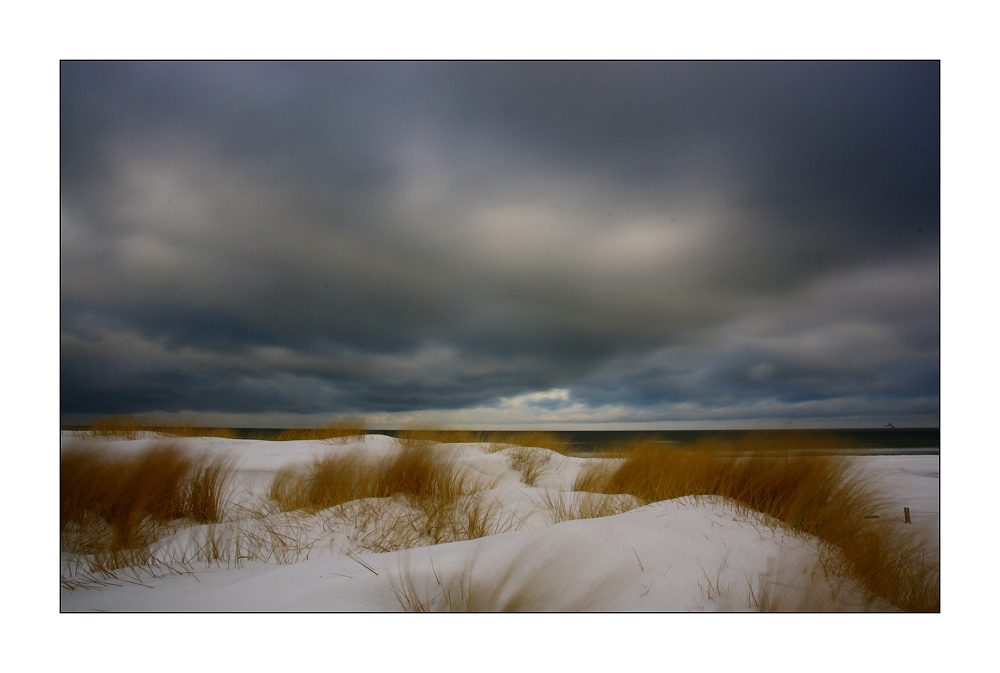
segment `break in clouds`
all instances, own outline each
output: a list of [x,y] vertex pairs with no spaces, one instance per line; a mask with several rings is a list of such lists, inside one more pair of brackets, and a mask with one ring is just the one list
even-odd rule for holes
[[61,405],[64,419],[133,412],[212,424],[250,426],[319,424],[341,415],[364,415],[374,427],[420,422],[485,427],[523,424],[550,427],[645,424],[661,427],[759,427],[937,425],[939,410],[939,68],[937,62],[542,62],[347,62],[267,63],[63,62],[61,75],[62,283]]

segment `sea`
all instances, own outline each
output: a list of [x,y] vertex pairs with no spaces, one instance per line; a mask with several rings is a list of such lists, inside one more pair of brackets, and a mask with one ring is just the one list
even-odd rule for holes
[[[573,453],[581,454],[596,453],[618,446],[641,442],[662,445],[664,449],[681,449],[709,443],[738,446],[749,446],[766,450],[770,447],[780,451],[799,450],[815,453],[831,453],[839,455],[940,455],[940,428],[870,428],[848,429],[834,429],[788,430],[693,430],[619,431],[543,431],[566,442]],[[283,429],[233,428],[241,437],[260,439],[274,439]],[[373,434],[397,436],[398,430],[368,430]]]

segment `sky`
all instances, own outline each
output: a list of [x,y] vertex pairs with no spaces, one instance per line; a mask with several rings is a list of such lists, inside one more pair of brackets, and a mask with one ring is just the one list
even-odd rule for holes
[[165,420],[244,427],[318,426],[344,416],[362,417],[373,428],[424,424],[471,428],[636,429],[937,426],[940,412],[940,78],[938,61],[678,62],[94,62],[62,61],[60,68],[60,407],[67,423],[121,412]]

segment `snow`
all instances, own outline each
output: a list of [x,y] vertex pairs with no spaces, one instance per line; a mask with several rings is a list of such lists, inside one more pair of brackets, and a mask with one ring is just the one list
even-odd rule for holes
[[[361,451],[382,457],[400,449],[393,438],[371,435],[343,446],[323,441],[278,442],[213,438],[177,438],[169,441],[189,453],[232,457],[236,465],[230,522],[182,529],[154,545],[157,555],[179,572],[133,573],[61,590],[62,612],[396,612],[411,608],[479,610],[658,612],[759,611],[764,606],[810,611],[850,611],[892,607],[866,603],[857,585],[826,572],[818,541],[715,497],[688,497],[654,503],[602,518],[560,520],[552,506],[570,509],[592,496],[569,491],[577,474],[588,461],[603,460],[550,454],[539,479],[529,486],[511,466],[510,449],[490,453],[477,444],[445,445],[448,454],[485,488],[477,496],[484,507],[492,508],[497,535],[380,552],[371,549],[372,523],[359,524],[358,511],[385,517],[405,505],[395,500],[368,499],[309,516],[302,512],[249,516],[278,471],[335,452]],[[912,524],[929,538],[928,554],[937,554],[939,522],[939,461],[937,456],[893,456],[850,457],[855,471],[872,479],[887,503],[878,514],[887,521],[902,521],[903,507],[910,507]],[[212,535],[222,540],[246,533],[267,525],[295,539],[285,557],[192,561],[192,551]],[[83,439],[64,432],[63,447],[80,442],[125,454],[142,452],[163,439],[116,440]]]

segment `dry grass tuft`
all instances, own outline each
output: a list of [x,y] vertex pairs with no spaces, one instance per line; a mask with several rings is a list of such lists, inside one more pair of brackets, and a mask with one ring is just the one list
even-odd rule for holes
[[582,490],[612,494],[630,494],[647,503],[686,496],[715,495],[725,497],[751,510],[773,518],[794,529],[814,536],[839,551],[831,553],[827,561],[835,570],[860,581],[873,596],[880,596],[905,611],[937,611],[939,607],[937,569],[912,560],[920,555],[920,544],[903,530],[879,525],[873,516],[882,503],[868,483],[848,476],[848,463],[841,458],[804,452],[792,452],[789,447],[762,447],[754,443],[725,443],[714,439],[682,450],[653,445],[631,447],[627,457],[614,468],[598,467],[582,472],[575,485]]
[[239,434],[231,428],[207,427],[198,427],[191,424],[182,424],[158,425],[150,423],[144,420],[122,415],[113,415],[96,420],[89,428],[91,436],[99,438],[111,438],[132,440],[142,438],[144,433],[150,433],[156,435],[167,435],[177,437],[216,437],[234,439],[240,438]]
[[622,461],[614,459],[591,459],[578,474],[571,490],[596,493],[605,492],[610,478],[621,467]]
[[551,493],[547,491],[542,495],[542,504],[549,514],[554,524],[569,520],[598,518],[620,514],[641,506],[645,504],[633,496],[626,494],[580,493],[574,494]]
[[210,461],[203,459],[196,462],[188,476],[183,494],[186,502],[184,508],[186,517],[200,523],[210,523],[221,522],[226,518],[228,486],[234,472],[233,463],[224,457]]
[[144,421],[118,414],[98,419],[90,426],[90,431],[94,436],[106,438],[117,438],[133,440],[138,439],[141,433],[150,429]]
[[491,452],[513,447],[526,447],[547,449],[563,455],[568,455],[570,451],[570,445],[556,434],[538,431],[524,431],[520,432],[494,432],[483,436],[480,440],[489,443]]
[[318,440],[332,440],[336,443],[346,443],[354,439],[361,439],[368,433],[363,421],[355,419],[344,419],[333,423],[323,428],[295,428],[284,430],[275,437],[275,441]]
[[450,501],[475,489],[453,462],[443,458],[439,452],[428,446],[410,445],[387,459],[376,460],[357,452],[319,457],[305,470],[290,469],[279,472],[271,487],[270,496],[282,510],[304,509],[315,512],[357,499],[390,497],[401,495],[416,499],[431,497],[437,500]]
[[[506,532],[514,529],[517,523],[512,514],[505,515],[501,506],[495,502],[488,502],[479,495],[468,495],[453,500],[429,496],[415,499],[411,498],[394,499],[397,508],[387,507],[382,509],[382,516],[366,526],[357,542],[359,548],[377,552],[395,551],[417,547],[474,539]],[[375,503],[388,501],[356,501],[365,502],[367,507],[379,507]],[[349,503],[352,510],[356,511],[355,503]],[[356,519],[350,523],[357,525]]]
[[545,467],[551,459],[551,453],[546,450],[516,445],[508,448],[506,452],[511,468],[516,471],[521,472],[521,481],[527,485],[533,486],[544,472]]
[[171,445],[162,443],[136,456],[116,456],[87,447],[67,449],[62,453],[60,471],[60,520],[63,550],[76,553],[116,553],[144,548],[165,533],[172,532],[171,521],[187,518],[197,522],[221,521],[225,514],[227,484],[232,474],[231,464],[222,458],[211,462],[192,458]]
[[437,447],[424,445],[403,446],[396,454],[378,460],[357,451],[318,458],[305,468],[284,470],[277,475],[270,488],[270,497],[280,511],[299,510],[337,520],[353,532],[350,536],[356,548],[377,552],[386,552],[415,547],[476,538],[508,531],[516,524],[511,516],[504,517],[503,509],[496,503],[487,503],[477,493],[483,486],[471,479]]
[[459,470],[453,461],[445,459],[439,451],[422,447],[405,447],[397,455],[386,462],[380,474],[380,491],[375,497],[384,497],[399,494],[415,497],[431,496],[448,500],[452,500],[472,490],[465,475]]
[[378,472],[375,461],[357,452],[340,455],[331,455],[315,459],[309,468],[287,468],[279,471],[272,483],[268,497],[275,502],[281,511],[290,511],[302,509],[314,512],[356,499],[370,497],[377,489]]
[[241,438],[240,434],[231,428],[211,427],[199,427],[191,425],[173,425],[152,428],[160,433],[176,437],[214,437],[230,439],[237,439]]
[[424,446],[430,444],[457,443],[477,443],[483,441],[483,433],[458,430],[444,430],[430,427],[421,426],[396,431],[396,439],[404,447]]
[[455,533],[455,540],[470,540],[504,533],[515,529],[517,522],[512,515],[503,516],[503,509],[497,502],[487,503],[480,497],[474,497],[468,499],[455,509],[452,526]]

